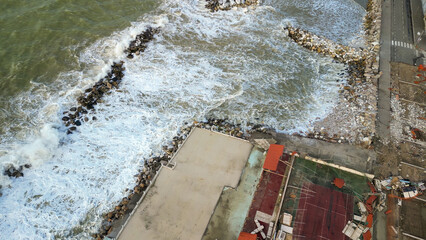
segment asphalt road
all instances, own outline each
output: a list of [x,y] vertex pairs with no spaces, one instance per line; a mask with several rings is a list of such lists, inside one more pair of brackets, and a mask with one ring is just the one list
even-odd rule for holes
[[414,64],[414,60],[418,55],[415,46],[415,41],[413,31],[413,23],[416,23],[416,26],[420,26],[423,21],[422,16],[417,15],[412,13],[417,11],[413,11],[413,6],[417,7],[419,0],[384,0],[386,1],[391,1],[391,61],[396,62],[401,62],[406,63],[411,65]]
[[383,73],[378,82],[378,108],[377,131],[377,136],[381,139],[385,141],[390,138],[390,133],[389,129],[391,116],[390,115],[391,110],[390,101],[390,71],[390,62],[399,62],[413,65],[418,56],[420,56],[418,49],[422,49],[423,41],[420,41],[417,32],[424,30],[423,13],[418,11],[418,8],[421,7],[421,0],[384,0],[382,6],[381,46],[380,55],[380,69]]

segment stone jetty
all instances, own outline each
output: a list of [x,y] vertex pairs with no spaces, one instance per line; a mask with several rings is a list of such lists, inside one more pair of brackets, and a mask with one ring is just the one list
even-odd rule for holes
[[[106,94],[108,94],[115,89],[118,89],[125,73],[124,60],[119,62],[114,62],[111,66],[110,71],[101,79],[91,87],[86,89],[82,95],[77,98],[78,105],[69,109],[68,111],[63,112],[62,120],[67,128],[68,127],[67,133],[70,134],[78,128],[82,123],[93,120],[96,120],[96,117],[90,118],[83,116],[93,109],[95,105],[102,102],[102,97]],[[159,32],[159,28],[148,27],[144,32],[136,36],[135,40],[131,41],[128,48],[123,51],[127,54],[127,58],[132,59],[134,55],[138,55],[145,51],[148,43],[154,39],[154,35]]]
[[355,62],[362,62],[366,59],[369,54],[369,51],[363,49],[359,49],[342,45],[341,44],[337,44],[331,40],[318,36],[307,31],[299,28],[295,28],[291,26],[287,26],[284,30],[287,31],[287,35],[293,40],[300,45],[310,50],[321,54],[330,56],[337,61],[348,64]]
[[206,0],[207,2],[208,3],[204,6],[214,12],[221,10],[229,10],[233,8],[234,7],[245,7],[253,5],[258,5],[260,1],[256,0]]
[[336,107],[333,112],[323,120],[313,123],[313,130],[305,134],[308,137],[315,138],[338,143],[353,143],[367,148],[370,147],[375,135],[375,123],[377,111],[377,81],[381,74],[379,71],[379,59],[378,54],[380,47],[379,43],[380,29],[380,12],[381,6],[379,0],[370,0],[367,7],[367,12],[364,22],[366,48],[355,48],[338,44],[328,39],[316,35],[302,29],[289,26],[285,28],[288,36],[299,45],[316,53],[331,57],[336,61],[346,64],[346,68],[348,77],[344,84],[339,84],[341,88],[341,95]]
[[[96,104],[101,103],[104,95],[111,93],[114,89],[118,89],[125,72],[124,61],[119,61],[112,64],[108,73],[91,87],[86,89],[82,95],[77,98],[77,106],[72,107],[67,111],[64,110],[62,120],[67,130],[67,134],[70,134],[85,122],[97,120],[95,116],[90,119],[84,115],[93,110]],[[134,55],[139,55],[147,49],[147,44],[154,39],[155,34],[159,33],[160,29],[158,28],[147,27],[145,31],[136,36],[135,40],[131,41],[128,47],[124,51],[127,55],[128,60],[134,58]],[[29,164],[25,164],[20,166],[16,166],[12,165],[4,170],[3,175],[16,178],[24,176],[23,170],[32,166]]]

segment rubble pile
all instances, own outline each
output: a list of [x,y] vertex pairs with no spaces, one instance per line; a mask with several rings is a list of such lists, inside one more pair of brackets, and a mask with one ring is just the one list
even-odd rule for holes
[[[426,109],[424,105],[422,105],[425,92],[421,93],[422,89],[424,89],[424,81],[426,81],[426,68],[420,64],[417,68],[413,66],[402,66],[398,63],[391,64],[391,67],[397,69],[391,75],[392,80],[391,91],[391,112],[392,120],[390,123],[390,133],[396,143],[400,141],[414,142],[423,145],[426,141],[426,122],[424,117],[426,113]],[[410,91],[403,87],[402,84],[410,84],[419,86],[419,90],[415,91]]]
[[[426,189],[424,182],[413,182],[408,179],[404,179],[400,176],[392,176],[382,180],[375,178],[372,183],[368,182],[371,192],[367,194],[366,198],[362,200],[358,198],[357,206],[360,214],[360,216],[355,214],[353,220],[348,222],[342,231],[347,236],[351,239],[360,239],[362,233],[364,239],[371,239],[371,234],[370,230],[373,225],[374,213],[383,211],[386,207],[387,198],[398,198],[398,205],[401,205],[403,200],[406,200],[414,198],[422,194]],[[392,207],[384,213],[388,214],[392,212]]]
[[[377,211],[382,212],[386,207],[386,203],[387,197],[398,199],[399,205],[402,204],[402,200],[408,200],[422,194],[426,189],[423,182],[414,183],[407,179],[404,179],[400,176],[393,176],[382,180],[375,178],[372,183],[368,182],[371,192],[367,195],[366,199],[357,203],[358,209],[361,216],[355,215],[352,221],[349,221],[342,232],[351,239],[359,239],[362,233],[365,240],[367,235],[371,238],[371,233],[368,233],[373,224],[373,214]],[[392,212],[391,208],[384,213],[388,214]]]
[[377,110],[377,84],[378,78],[382,75],[379,71],[379,53],[380,47],[379,43],[380,31],[381,4],[379,0],[370,0],[368,4],[367,13],[364,23],[367,48],[359,49],[337,44],[330,40],[320,37],[301,29],[289,26],[284,29],[290,38],[298,44],[312,51],[331,57],[336,61],[343,63],[347,65],[347,70],[348,78],[345,84],[340,84],[340,98],[332,113],[328,115],[325,119],[313,123],[313,130],[307,133],[307,137],[315,138],[337,143],[344,143],[348,142],[366,147],[370,147],[375,133],[375,125]]
[[[62,120],[67,128],[67,133],[70,134],[78,128],[83,122],[87,122],[91,120],[96,120],[96,116],[91,119],[83,116],[89,112],[87,111],[93,110],[95,105],[102,102],[102,97],[106,94],[110,94],[113,89],[118,89],[119,85],[123,78],[125,69],[123,61],[115,62],[111,65],[111,70],[101,79],[91,87],[86,89],[84,93],[77,98],[78,105],[76,107],[72,107],[67,111],[63,112]],[[158,28],[149,27],[143,32],[135,37],[137,38],[132,41],[124,52],[126,53],[128,58],[133,58],[133,54],[139,55],[140,53],[144,52],[147,47],[147,43],[153,40],[154,35],[159,32]]]
[[405,179],[400,176],[391,176],[383,180],[375,179],[375,185],[377,189],[381,192],[388,192],[390,197],[393,197],[404,200],[410,199],[418,196],[422,194],[426,189],[424,182],[413,182],[408,179]]
[[92,235],[96,239],[103,239],[109,234],[110,234],[114,227],[114,222],[124,217],[128,217],[135,207],[137,203],[149,186],[159,170],[163,166],[169,166],[170,161],[174,155],[182,145],[194,127],[202,128],[218,132],[235,137],[243,139],[247,139],[253,132],[266,132],[272,129],[265,126],[257,124],[255,125],[251,124],[243,129],[243,127],[239,124],[233,124],[224,119],[218,119],[213,118],[200,122],[195,121],[191,124],[187,123],[179,130],[177,135],[170,141],[166,145],[162,146],[162,154],[159,156],[154,156],[144,160],[144,166],[135,177],[136,184],[133,188],[127,190],[128,195],[121,200],[110,212],[103,214],[104,218],[98,233]]
[[[392,113],[391,111],[392,120],[390,123],[390,131],[391,135],[396,142],[401,141],[416,142],[420,144],[425,141],[424,133],[423,133],[422,129],[426,129],[426,123],[420,116],[425,116],[426,112],[425,113],[424,107],[418,105],[414,103],[409,103],[403,104],[397,97],[393,96],[391,99],[391,103]],[[419,129],[421,131],[414,131]]]
[[207,4],[205,6],[206,8],[211,10],[213,12],[221,10],[229,10],[234,7],[244,7],[252,5],[258,5],[259,1],[257,0],[206,0],[207,2]]

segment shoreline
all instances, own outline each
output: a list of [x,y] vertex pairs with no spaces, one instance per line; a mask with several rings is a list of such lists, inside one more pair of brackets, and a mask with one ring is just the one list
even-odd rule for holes
[[[377,10],[380,10],[380,5],[377,5],[378,0],[369,0],[364,24],[366,43],[370,48],[370,52],[363,50],[359,52],[346,47],[347,52],[351,51],[356,53],[350,57],[346,57],[346,51],[335,53],[332,57],[337,61],[343,62],[348,65],[349,86],[342,86],[339,96],[339,103],[325,119],[314,123],[314,130],[305,134],[305,138],[316,138],[325,141],[335,143],[344,143],[352,145],[360,145],[366,148],[370,148],[375,134],[376,102],[371,100],[376,100],[377,90],[376,90],[378,74],[378,48],[371,44],[378,41],[379,34],[377,34],[377,29],[381,27],[371,23],[378,18]],[[106,237],[116,228],[121,228],[136,207],[135,203],[140,201],[160,168],[169,164],[170,161],[188,136],[192,129],[196,127],[203,128],[239,138],[247,139],[254,133],[278,132],[270,127],[257,124],[252,126],[252,128],[246,131],[242,129],[240,124],[233,124],[224,119],[208,119],[207,121],[201,122],[194,121],[194,123],[182,126],[177,135],[163,147],[163,154],[159,156],[154,156],[144,161],[144,168],[135,176],[136,180],[135,186],[129,190],[129,194],[120,201],[113,210],[105,214],[98,233],[91,235],[97,239],[102,239]],[[342,110],[349,109],[353,116],[366,111],[358,107],[360,96],[368,96],[366,100],[374,107],[368,120],[360,119],[367,123],[368,133],[361,133],[364,137],[361,139],[349,136],[338,136],[335,130],[333,132],[331,126],[335,128],[337,123],[342,123],[343,125],[337,127],[340,131],[348,127],[343,119],[336,118],[343,115]],[[232,8],[223,9],[219,9],[218,5],[220,1],[208,1],[206,7],[213,12],[219,10],[228,10]],[[324,52],[331,53],[325,45],[317,49],[318,53]],[[347,104],[353,104],[352,108],[348,108]],[[345,45],[340,47],[345,50]],[[333,42],[328,40],[329,44]],[[351,129],[359,126],[353,126]],[[371,33],[375,30],[375,34]],[[322,38],[316,37],[321,40]]]
[[[124,216],[132,211],[132,205],[141,199],[152,182],[160,168],[168,164],[183,143],[186,139],[193,128],[199,127],[218,132],[239,138],[248,139],[252,133],[258,132],[262,133],[269,132],[275,132],[277,131],[265,125],[257,124],[249,124],[247,129],[243,129],[241,125],[232,123],[225,119],[209,119],[208,121],[196,122],[182,126],[177,135],[163,146],[163,154],[145,159],[144,166],[135,177],[135,186],[128,190],[129,194],[120,201],[112,210],[105,214],[99,232],[93,235],[94,238],[101,239],[108,235],[115,228],[114,223],[118,223]],[[109,93],[115,89],[117,90],[125,72],[124,61],[114,62],[109,73],[90,88],[86,89],[85,93],[77,99],[78,105],[63,113],[62,121],[67,128],[68,135],[76,131],[78,126],[88,121],[95,121],[97,118],[89,119],[83,115],[94,109],[92,107],[98,103],[102,103],[102,96]],[[337,123],[343,123],[343,121],[332,119],[332,114],[339,115],[343,114],[338,110],[344,107],[346,99],[350,103],[349,99],[354,95],[361,95],[366,94],[363,90],[371,90],[372,88],[365,89],[357,88],[356,75],[354,79],[354,89],[343,89],[343,94],[339,94],[343,99],[333,113],[329,115],[323,120],[315,123],[316,127],[313,133],[307,133],[304,137],[321,139],[325,141],[340,143],[350,143],[359,144],[359,142],[348,140],[351,138],[337,139],[333,137],[327,137],[333,132],[329,130],[327,135],[325,130],[321,129],[326,123],[330,124],[329,129]],[[147,48],[147,43],[154,39],[154,35],[160,30],[148,27],[145,31],[138,35],[129,45],[125,51],[129,59],[133,58],[133,54],[139,55]],[[248,2],[242,3],[245,6],[253,5]],[[228,8],[219,10],[228,10],[237,5],[233,5]],[[259,4],[256,0],[254,4]],[[368,144],[370,147],[371,141]],[[344,126],[338,128],[344,128]]]
[[337,44],[330,40],[313,34],[298,28],[288,27],[286,29],[290,38],[303,47],[323,55],[331,57],[336,61],[343,63],[347,66],[348,79],[345,85],[340,84],[339,97],[338,102],[330,114],[322,120],[313,122],[313,130],[305,133],[305,137],[324,140],[336,143],[347,143],[361,146],[365,148],[371,148],[376,136],[377,94],[377,82],[382,73],[379,70],[379,44],[381,16],[380,12],[381,8],[380,1],[376,0],[369,0],[367,7],[367,13],[364,20],[364,37],[367,45],[365,49],[357,49]]

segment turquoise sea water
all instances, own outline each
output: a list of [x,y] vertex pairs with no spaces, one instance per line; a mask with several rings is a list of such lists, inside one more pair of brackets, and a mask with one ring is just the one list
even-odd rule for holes
[[[344,81],[344,66],[301,48],[287,38],[281,29],[289,23],[346,44],[358,43],[364,10],[352,0],[269,0],[256,7],[235,9],[225,12],[212,13],[205,9],[203,1],[190,0],[176,1],[61,1],[53,0],[41,1],[3,0],[0,12],[0,168],[4,169],[11,165],[32,164],[32,168],[25,170],[23,178],[13,179],[1,175],[0,222],[1,239],[52,239],[56,237],[82,239],[88,238],[99,226],[102,213],[108,210],[126,194],[125,189],[134,185],[133,176],[143,163],[143,159],[160,152],[161,146],[175,135],[178,128],[185,122],[204,119],[209,116],[227,118],[237,122],[256,122],[268,124],[279,130],[291,132],[308,129],[310,122],[329,114],[337,99],[337,81]],[[66,129],[61,120],[62,112],[77,104],[76,99],[83,90],[104,76],[112,61],[126,59],[123,51],[134,37],[149,25],[161,27],[161,31],[143,54],[125,62],[125,76],[118,92],[108,95],[90,116],[96,116],[99,121],[84,123],[73,135],[65,135]]]

